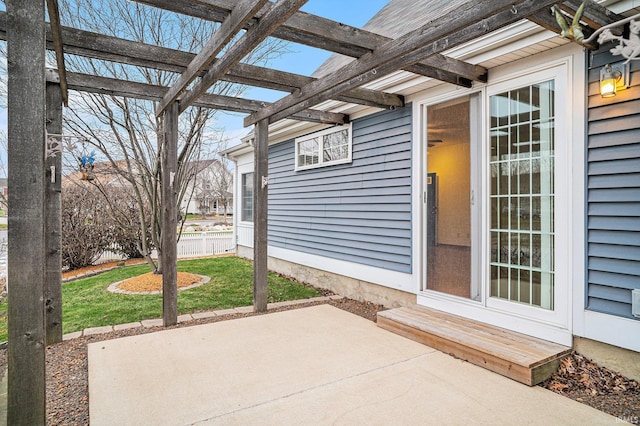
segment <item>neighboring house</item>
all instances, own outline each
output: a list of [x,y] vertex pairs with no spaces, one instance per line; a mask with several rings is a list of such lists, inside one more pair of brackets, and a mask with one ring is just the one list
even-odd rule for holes
[[233,176],[232,172],[228,170],[223,161],[215,159],[195,161],[191,163],[191,172],[193,175],[193,179],[187,188],[186,195],[180,207],[181,211],[186,213],[207,215],[212,214],[223,215],[228,214],[233,212]]
[[[84,182],[90,182],[102,185],[103,186],[110,186],[125,187],[130,185],[121,175],[116,172],[113,165],[108,161],[104,162],[94,162],[92,168],[84,170],[77,169],[63,176],[61,184],[63,188],[67,186]],[[116,167],[126,171],[126,165],[124,160],[116,161]]]
[[[217,214],[222,215],[232,213],[233,209],[233,175],[218,159],[192,161],[187,172],[191,181],[186,189],[184,197],[180,207],[181,212],[197,214]],[[91,181],[106,186],[116,186],[121,187],[130,186],[129,182],[117,173],[110,162],[95,162],[89,174]],[[87,171],[76,170],[63,177],[62,183],[63,187],[70,184],[85,181],[87,177]],[[126,165],[122,159],[115,163],[120,170],[126,170]]]
[[0,209],[2,209],[5,215],[7,214],[7,210],[8,190],[8,179],[6,178],[0,178]]
[[[607,43],[594,53],[528,21],[522,21],[444,53],[488,68],[488,83],[476,83],[469,90],[400,70],[365,87],[403,95],[407,106],[386,112],[331,100],[314,108],[350,114],[351,124],[335,127],[284,120],[269,127],[268,236],[271,269],[349,297],[380,303],[388,307],[418,304],[580,349],[596,358],[596,347],[623,348],[614,356],[627,361],[640,377],[640,101],[640,61],[631,61],[631,87],[607,99],[598,92],[600,71],[607,64],[625,60],[608,52],[615,44]],[[454,9],[461,1],[392,0],[364,28],[393,38]],[[234,218],[239,256],[253,256],[253,150],[249,139],[226,152],[236,163],[235,195],[240,201]],[[606,1],[608,9],[629,16],[640,12],[637,1]],[[335,55],[314,74],[318,77],[337,70],[350,59]]]

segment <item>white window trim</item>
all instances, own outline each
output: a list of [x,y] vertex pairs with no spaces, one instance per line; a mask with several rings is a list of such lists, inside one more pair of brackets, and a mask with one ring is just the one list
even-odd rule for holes
[[[255,206],[252,205],[252,209],[251,220],[243,220],[245,213],[244,203],[245,189],[243,185],[243,178],[248,175],[254,173],[253,169],[242,172],[239,173],[238,192],[240,195],[240,205],[238,219],[239,219],[239,223],[244,224],[249,224],[253,225],[254,222]],[[253,177],[251,180],[254,181]]]
[[[294,143],[295,147],[295,157],[294,159],[295,171],[299,171],[324,167],[340,164],[347,164],[352,162],[352,142],[353,136],[351,123],[343,125],[331,127],[318,132],[312,133],[295,139]],[[340,132],[347,129],[348,133],[348,153],[347,158],[339,160],[327,161],[328,162],[323,161],[323,148],[322,143],[319,144],[318,151],[318,164],[300,166],[298,165],[299,143],[311,139],[318,138],[321,140],[324,135]]]
[[[570,223],[571,213],[571,186],[566,184],[571,182],[571,177],[566,175],[570,167],[563,167],[566,161],[571,162],[570,149],[571,151],[570,126],[567,122],[570,118],[572,104],[569,92],[570,83],[567,77],[568,70],[571,69],[571,62],[569,58],[564,61],[547,64],[541,67],[531,69],[529,73],[488,85],[487,90],[486,103],[495,94],[536,83],[551,80],[555,80],[555,97],[556,107],[554,157],[555,155],[554,180],[555,184],[554,191],[554,236],[554,283],[554,309],[552,310],[516,303],[486,296],[486,306],[502,311],[510,312],[563,327],[569,327],[569,312],[568,303],[570,299],[570,256],[571,252],[568,247],[571,243]],[[488,104],[484,107],[489,110]],[[489,160],[485,159],[483,164]]]

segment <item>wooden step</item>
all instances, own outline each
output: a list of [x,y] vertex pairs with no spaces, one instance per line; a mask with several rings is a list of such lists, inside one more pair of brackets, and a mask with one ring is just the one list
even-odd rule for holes
[[571,352],[571,348],[451,314],[417,305],[378,312],[377,323],[379,327],[411,339],[505,376],[530,386],[535,385],[547,379],[558,367],[561,359]]

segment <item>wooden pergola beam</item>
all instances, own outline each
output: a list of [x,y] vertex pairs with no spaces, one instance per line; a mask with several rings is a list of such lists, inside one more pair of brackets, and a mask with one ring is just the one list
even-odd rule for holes
[[[381,35],[324,18],[299,11],[272,33],[274,37],[330,51],[357,58],[377,48],[391,40]],[[486,68],[437,54],[419,63],[412,64],[404,70],[466,87],[470,86],[472,81],[487,82],[487,72]],[[187,15],[220,22],[228,15],[233,7],[235,0],[133,0],[141,3]],[[264,9],[256,15],[257,20],[264,14]],[[448,64],[444,68],[443,63]]]
[[215,31],[210,39],[198,54],[192,60],[176,82],[168,91],[158,105],[156,109],[156,115],[162,114],[169,104],[177,100],[180,95],[184,92],[190,83],[210,66],[214,61],[217,55],[237,34],[253,16],[268,0],[239,0],[231,12],[221,25],[219,29]]
[[279,0],[274,4],[269,3],[264,6],[269,8],[268,10],[257,23],[251,26],[242,37],[229,48],[222,57],[211,65],[206,73],[192,89],[180,99],[179,106],[180,114],[193,103],[197,97],[204,93],[209,87],[223,76],[245,56],[255,48],[304,4],[308,0]]
[[254,157],[254,176],[253,191],[254,215],[253,219],[254,225],[254,245],[253,249],[254,273],[253,304],[255,312],[266,312],[268,303],[268,188],[268,123],[266,119],[256,123],[254,131],[255,150]]
[[[229,81],[288,92],[293,92],[318,79],[301,75],[278,70],[240,63],[227,73],[224,79]],[[385,109],[404,106],[404,98],[400,95],[360,88],[355,88],[333,98],[345,102],[376,107]]]
[[48,0],[46,1],[49,18],[51,31],[54,47],[60,83],[59,83],[63,102],[65,106],[68,106],[68,94],[66,78],[66,68],[64,58],[64,53],[62,35],[59,13],[58,4],[57,0]]
[[[77,73],[68,73],[69,89],[77,91],[157,101],[161,100],[168,91],[167,87],[110,78]],[[253,113],[271,104],[261,101],[213,94],[205,93],[194,102],[193,106],[245,113]],[[292,118],[297,120],[329,124],[344,124],[349,121],[348,115],[309,109],[296,114]]]
[[322,79],[307,85],[293,95],[289,95],[245,119],[244,124],[248,126],[268,118],[271,124],[290,115],[331,98],[337,94],[369,82],[435,54],[459,45],[524,18],[555,3],[555,0],[525,0],[515,4],[508,0],[494,0],[489,3],[470,3],[395,40],[389,42],[372,52],[365,55]]
[[177,324],[178,309],[177,298],[177,217],[178,213],[177,204],[177,190],[174,182],[177,169],[178,123],[179,116],[177,103],[173,102],[163,115],[163,140],[160,146],[162,180],[161,197],[162,248],[161,257],[163,316],[163,323],[165,327]]
[[[46,231],[44,236],[46,249],[45,256],[46,261],[45,272],[45,334],[47,346],[63,341],[62,316],[62,281],[61,277],[62,263],[61,241],[62,229],[61,210],[62,150],[47,154],[45,161],[45,215]],[[62,135],[63,119],[63,99],[59,73],[54,70],[48,69],[46,73],[46,130],[48,134]]]
[[[625,18],[624,16],[617,14],[609,9],[599,4],[594,1],[590,1],[583,10],[582,21],[586,22],[591,28],[598,29],[602,27],[619,21]],[[582,3],[582,0],[567,0],[563,3],[559,3],[559,7],[573,16]],[[624,27],[615,27],[610,30],[617,35],[621,35]]]
[[[607,25],[618,21],[624,19],[624,16],[619,15],[591,0],[583,10],[581,21],[589,26],[583,26],[583,32],[586,40],[590,37],[595,30]],[[530,16],[528,19],[540,26],[555,33],[560,34],[561,29],[550,9],[542,10]],[[558,3],[559,8],[570,15],[567,20],[572,19],[575,15],[577,10],[582,4],[582,0],[568,0],[563,3]],[[575,43],[594,51],[600,47],[596,41],[585,44],[580,41],[572,40]],[[623,27],[615,27],[611,30],[618,35],[622,35]]]
[[45,284],[44,192],[45,99],[45,60],[44,37],[45,3],[41,0],[7,0],[7,57],[8,79],[7,83],[8,121],[8,200],[10,205],[8,220],[8,254],[7,281],[10,285],[8,306],[8,368],[7,425],[42,425],[46,423],[45,330],[44,288]]
[[[62,26],[64,49],[66,53],[127,64],[174,72],[183,73],[188,65],[196,55],[192,53],[132,41],[82,30]],[[227,81],[288,92],[297,90],[315,79],[297,74],[260,67],[252,65],[239,63],[228,71],[221,79]],[[335,98],[337,100],[385,109],[405,105],[402,96],[394,94],[366,89],[358,88]],[[0,11],[0,40],[6,40],[6,12]],[[48,47],[53,50],[52,35],[47,31]]]
[[[549,9],[545,10],[542,10],[528,17],[529,20],[542,27],[557,34],[560,34],[561,30],[554,16]],[[575,40],[570,40],[573,42],[583,47],[593,50],[597,49],[597,43],[583,44]],[[586,39],[594,32],[588,26],[583,29],[584,34]]]

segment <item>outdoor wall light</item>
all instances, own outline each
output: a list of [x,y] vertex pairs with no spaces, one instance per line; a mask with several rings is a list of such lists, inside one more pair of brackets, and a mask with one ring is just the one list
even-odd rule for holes
[[618,72],[614,72],[610,64],[608,64],[600,70],[600,93],[602,97],[612,97],[616,95],[616,82],[622,75]]
[[616,96],[617,90],[623,89],[628,87],[629,75],[629,68],[628,63],[618,63],[614,64],[606,64],[600,71],[600,93],[603,98]]

